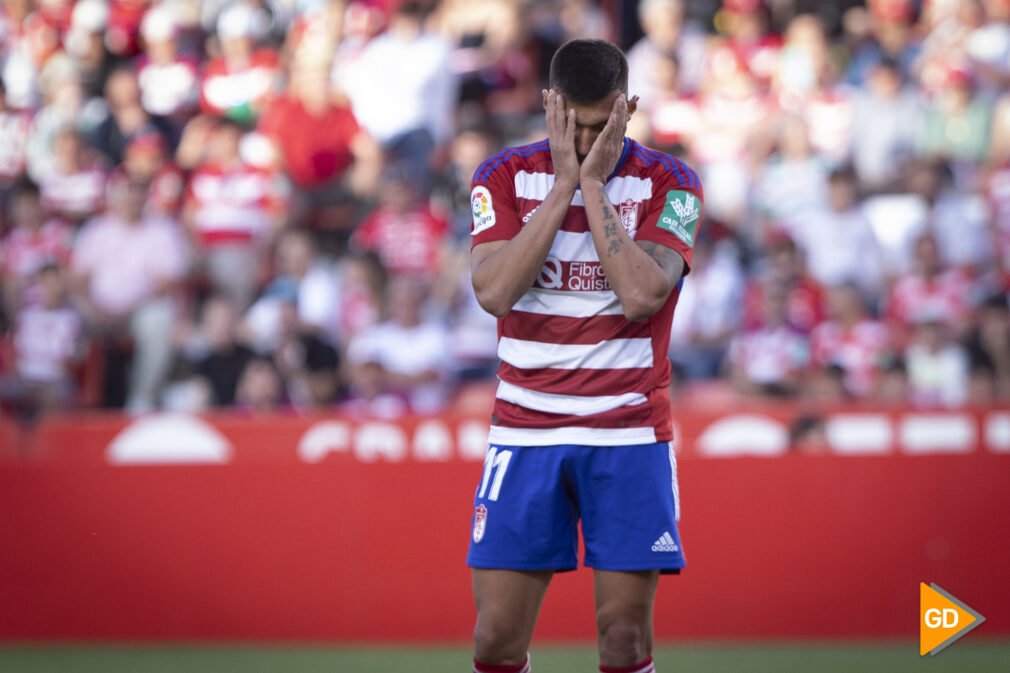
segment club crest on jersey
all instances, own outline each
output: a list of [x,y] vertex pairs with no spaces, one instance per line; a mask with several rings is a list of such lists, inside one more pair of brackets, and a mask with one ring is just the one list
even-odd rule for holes
[[473,226],[471,235],[474,236],[494,226],[496,220],[492,202],[491,194],[487,188],[481,185],[474,187],[471,193],[471,204],[473,220]]
[[474,543],[478,543],[483,539],[485,531],[487,516],[487,508],[483,503],[475,507],[473,532],[472,535]]
[[618,213],[623,226],[628,234],[633,237],[637,227],[637,203],[631,199],[627,199],[618,206]]
[[674,234],[690,247],[693,247],[701,212],[701,202],[695,195],[683,190],[671,190],[666,195],[666,203],[659,220],[658,226]]

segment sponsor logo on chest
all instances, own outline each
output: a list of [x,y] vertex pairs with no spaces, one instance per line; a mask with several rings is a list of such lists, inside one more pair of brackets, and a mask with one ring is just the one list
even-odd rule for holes
[[604,274],[601,264],[597,262],[567,261],[563,262],[552,256],[548,256],[534,283],[534,287],[545,289],[576,291],[597,291],[610,290],[611,287]]

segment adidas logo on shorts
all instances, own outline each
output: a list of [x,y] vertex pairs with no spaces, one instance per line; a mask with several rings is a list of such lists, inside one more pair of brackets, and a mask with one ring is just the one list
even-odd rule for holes
[[678,552],[679,549],[668,530],[658,539],[654,542],[651,548],[652,552]]

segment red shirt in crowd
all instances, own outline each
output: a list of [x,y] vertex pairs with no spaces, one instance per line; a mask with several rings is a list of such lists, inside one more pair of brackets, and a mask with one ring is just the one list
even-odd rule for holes
[[187,207],[190,211],[192,225],[202,242],[209,245],[230,242],[248,242],[268,231],[274,218],[284,207],[285,199],[277,176],[271,172],[242,163],[229,167],[212,164],[201,166],[191,176],[186,197]]
[[359,248],[377,252],[384,265],[394,273],[415,273],[434,275],[437,270],[441,245],[449,230],[448,222],[426,206],[420,206],[404,213],[390,207],[381,207],[367,217],[355,234],[354,241]]
[[899,323],[907,325],[928,320],[936,320],[952,324],[965,318],[969,312],[971,281],[967,274],[960,270],[952,269],[939,274],[933,278],[928,278],[921,274],[910,274],[899,278],[892,289],[889,305],[889,315]]
[[890,347],[889,333],[885,325],[875,320],[865,319],[848,329],[833,321],[824,322],[815,329],[811,335],[812,362],[817,366],[838,365],[845,369],[845,385],[849,392],[857,396],[863,396],[871,392],[875,383],[880,366]]
[[[820,285],[810,278],[804,277],[794,282],[787,291],[787,320],[791,327],[805,334],[809,334],[824,318],[824,292]],[[744,298],[744,318],[743,325],[745,329],[756,329],[762,325],[762,308],[764,304],[765,283],[753,282],[747,287]]]
[[275,52],[263,49],[254,53],[248,63],[241,67],[230,67],[222,56],[209,62],[203,72],[200,93],[200,104],[202,111],[209,114],[234,117],[243,119],[253,117],[272,95],[279,68],[278,58]]
[[360,128],[349,106],[332,104],[322,116],[316,116],[309,113],[296,97],[285,96],[272,101],[260,121],[259,130],[276,142],[283,157],[285,168],[292,181],[301,186],[311,187],[339,178],[353,162],[351,145]]
[[107,173],[96,163],[69,174],[54,173],[45,177],[41,182],[42,203],[50,213],[72,220],[82,220],[102,210],[104,206]]
[[64,265],[69,261],[72,247],[73,231],[70,226],[59,220],[50,220],[36,230],[19,227],[10,232],[0,243],[0,269],[4,278],[24,279],[39,271],[45,264],[54,263]]

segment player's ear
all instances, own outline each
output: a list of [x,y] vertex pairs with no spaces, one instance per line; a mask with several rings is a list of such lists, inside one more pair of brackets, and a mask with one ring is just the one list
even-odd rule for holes
[[545,110],[547,109],[549,90],[547,89],[542,89],[542,103]]
[[627,100],[627,110],[629,119],[634,113],[637,109],[638,104],[639,96],[636,95]]

